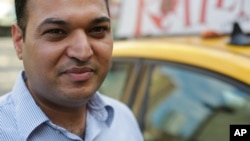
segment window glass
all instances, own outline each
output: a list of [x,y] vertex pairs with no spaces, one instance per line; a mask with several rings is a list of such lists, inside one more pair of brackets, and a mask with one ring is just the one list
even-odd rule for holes
[[129,74],[130,74],[133,68],[133,64],[132,63],[120,62],[114,62],[112,63],[112,67],[111,69],[107,75],[104,82],[100,88],[99,91],[104,94],[119,100],[121,100],[122,97],[124,92],[129,78]]
[[145,123],[146,124],[144,132],[145,138],[147,140],[161,141],[166,140],[181,141],[190,139],[198,141],[216,141],[229,140],[229,124],[250,124],[250,113],[249,94],[234,86],[211,75],[206,75],[197,71],[175,67],[171,65],[155,65],[152,74],[151,83],[149,93],[148,110],[146,114]]

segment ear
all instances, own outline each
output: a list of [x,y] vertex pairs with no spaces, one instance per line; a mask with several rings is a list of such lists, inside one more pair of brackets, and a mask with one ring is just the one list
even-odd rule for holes
[[23,36],[22,31],[18,25],[17,24],[13,24],[11,28],[12,39],[13,41],[17,56],[21,61],[23,57],[23,41],[24,37]]

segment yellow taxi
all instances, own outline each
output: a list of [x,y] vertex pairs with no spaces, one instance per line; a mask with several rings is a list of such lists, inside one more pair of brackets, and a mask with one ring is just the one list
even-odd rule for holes
[[129,106],[136,116],[144,136],[145,141],[225,141],[229,140],[229,127],[233,124],[250,124],[250,44],[238,45],[230,45],[231,36],[220,36],[212,38],[202,38],[198,36],[187,36],[185,37],[166,37],[148,38],[119,41],[115,42],[114,46],[112,67],[100,90],[100,92],[115,98],[123,102]]

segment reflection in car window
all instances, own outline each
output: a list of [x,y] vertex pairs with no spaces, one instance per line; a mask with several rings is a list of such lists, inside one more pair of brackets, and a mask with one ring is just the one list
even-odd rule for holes
[[179,141],[191,139],[198,141],[216,141],[229,140],[229,125],[234,123],[235,124],[241,123],[248,124],[250,123],[250,118],[249,120],[250,113],[249,94],[226,82],[211,76],[212,75],[206,75],[193,71],[169,65],[155,65],[152,75],[149,93],[149,104],[145,122],[146,126],[144,131],[146,140],[156,140],[154,141],[172,140]]
[[121,63],[114,63],[113,62],[112,67],[107,76],[99,91],[104,94],[119,100],[121,100],[122,97],[125,90],[124,90],[127,84],[127,80],[131,71],[133,68],[133,67],[132,63],[123,63],[119,62]]

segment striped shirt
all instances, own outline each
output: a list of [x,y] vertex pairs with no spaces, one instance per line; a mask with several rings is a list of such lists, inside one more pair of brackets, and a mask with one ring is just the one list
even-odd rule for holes
[[[43,112],[33,99],[26,86],[21,73],[17,79],[12,91],[5,95],[0,98],[0,141],[84,141],[80,137],[68,131],[64,128],[54,124],[52,122]],[[142,141],[143,139],[137,123],[133,115],[129,109],[124,105],[117,101],[104,96],[97,92],[88,103],[87,120],[85,137],[85,141]]]

